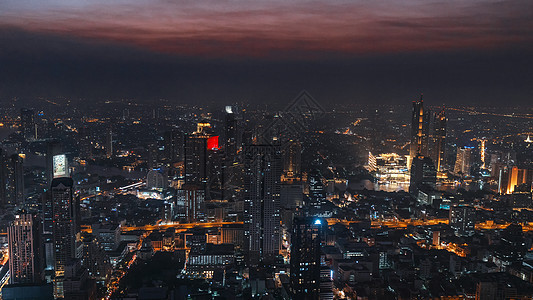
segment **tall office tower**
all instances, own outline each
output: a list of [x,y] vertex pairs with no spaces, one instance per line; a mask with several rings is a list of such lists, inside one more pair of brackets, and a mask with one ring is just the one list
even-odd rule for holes
[[447,119],[445,115],[444,107],[440,112],[434,114],[432,136],[432,142],[431,157],[435,165],[437,172],[442,172],[445,161],[445,151],[446,129]]
[[240,150],[241,146],[240,130],[239,130],[237,117],[233,110],[233,106],[226,106],[225,113],[225,134],[224,149],[227,163],[230,164],[236,160],[238,151]]
[[207,143],[208,149],[207,154],[208,152],[207,167],[207,174],[208,182],[206,186],[207,195],[207,199],[211,200],[215,199],[219,200],[224,198],[224,181],[226,165],[224,163],[224,153],[219,150],[218,140],[219,136],[214,136],[209,138]]
[[245,202],[244,213],[244,221],[245,239],[248,244],[246,248],[249,254],[249,261],[251,265],[257,265],[261,259],[269,259],[278,254],[280,247],[280,190],[281,168],[281,155],[279,146],[269,145],[250,145],[245,147],[245,153],[244,162],[245,166],[244,183],[244,198]]
[[203,136],[191,135],[186,135],[185,140],[185,150],[184,148],[185,159],[184,163],[185,167],[185,182],[193,184],[205,184],[207,181],[207,138]]
[[43,252],[41,240],[40,220],[38,216],[23,212],[15,216],[15,219],[8,228],[9,258],[9,265],[10,275],[9,284],[38,284],[42,282],[43,269],[44,269],[42,256]]
[[295,178],[300,176],[301,170],[301,156],[302,146],[300,142],[291,140],[288,146],[284,149],[283,158],[283,172],[286,177],[291,178]]
[[472,147],[462,147],[464,148],[459,147],[457,150],[457,155],[454,169],[454,173],[458,174],[461,173],[464,175],[469,175],[472,161]]
[[436,184],[436,170],[434,164],[430,158],[419,155],[412,160],[409,192],[412,193],[416,193],[421,188],[435,188]]
[[65,268],[66,264],[71,260],[75,258],[76,211],[73,196],[73,182],[72,178],[66,177],[53,178],[51,189],[51,194],[53,217],[53,230],[54,252],[55,263],[54,267],[56,279],[64,276]]
[[421,155],[428,156],[428,139],[429,131],[430,115],[429,111],[424,111],[422,95],[419,101],[413,101],[413,106],[411,128],[411,134],[410,157],[413,160],[417,155]]
[[184,141],[183,133],[175,128],[164,133],[164,152],[166,161],[172,163],[176,162],[181,161],[182,157]]
[[323,225],[327,226],[326,221],[322,219],[307,217],[296,217],[293,223],[293,232],[291,238],[290,273],[290,292],[293,299],[319,299],[320,290],[321,250],[321,245],[323,237]]
[[201,122],[197,124],[197,131],[192,134],[187,134],[185,137],[184,153],[185,159],[184,158],[185,172],[185,183],[198,184],[205,185],[208,181],[207,166],[208,152],[208,141],[211,136],[210,131],[210,124],[205,122]]
[[454,206],[450,208],[449,217],[449,224],[454,230],[457,235],[469,236],[475,233],[475,227],[476,215],[475,208],[468,206]]
[[320,213],[320,209],[326,202],[326,191],[325,187],[323,183],[323,178],[319,170],[314,169],[309,172],[308,177],[309,193],[309,203],[312,208],[316,210],[315,214],[316,213]]
[[34,115],[34,111],[29,109],[24,109],[24,107],[21,111],[20,119],[21,125],[20,130],[25,139],[29,140],[37,138],[36,137],[36,127]]
[[24,191],[24,175],[23,158],[17,154],[13,154],[5,161],[4,167],[5,198],[5,203],[12,205],[21,205],[25,202]]
[[55,264],[54,255],[54,245],[53,238],[54,222],[53,205],[51,195],[51,191],[46,191],[42,196],[42,222],[43,226],[42,235],[42,239],[44,246],[44,256],[46,275],[51,277],[53,269]]

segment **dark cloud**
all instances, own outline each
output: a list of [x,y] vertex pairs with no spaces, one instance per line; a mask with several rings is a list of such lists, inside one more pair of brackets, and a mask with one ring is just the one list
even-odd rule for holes
[[133,98],[143,101],[161,98],[187,103],[216,101],[223,103],[238,101],[249,101],[259,103],[283,103],[295,96],[301,89],[306,89],[323,103],[396,103],[409,101],[423,91],[428,102],[436,104],[445,103],[462,104],[516,104],[529,105],[533,95],[533,56],[527,46],[496,50],[463,50],[440,52],[424,52],[365,55],[350,58],[331,55],[321,59],[287,59],[269,60],[253,58],[210,59],[160,54],[115,43],[90,41],[56,35],[31,33],[12,28],[0,30],[0,99],[5,100],[15,96],[25,98],[62,96],[76,98]]

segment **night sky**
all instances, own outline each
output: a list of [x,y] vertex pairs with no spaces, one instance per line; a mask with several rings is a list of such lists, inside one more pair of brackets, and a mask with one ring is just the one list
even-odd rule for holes
[[122,0],[48,1],[0,0],[0,99],[41,97],[106,98],[133,98],[146,101],[163,98],[180,103],[215,101],[221,103],[244,101],[255,103],[285,103],[305,88],[322,103],[401,103],[410,101],[422,92],[432,104],[532,105],[533,101],[533,0],[501,1],[476,0],[470,1],[395,0],[357,1],[334,0],[324,1],[256,1],[204,1]]

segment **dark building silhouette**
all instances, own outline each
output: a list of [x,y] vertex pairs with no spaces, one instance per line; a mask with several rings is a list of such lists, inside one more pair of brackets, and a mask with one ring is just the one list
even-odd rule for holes
[[419,189],[423,187],[430,188],[435,188],[436,184],[436,170],[434,165],[432,161],[429,157],[418,155],[413,160],[411,166],[411,170],[410,185],[409,189],[410,193],[416,193]]
[[25,139],[28,140],[35,139],[36,137],[36,132],[35,115],[33,110],[23,108],[22,110],[21,108],[20,121],[20,130]]
[[434,114],[433,121],[432,140],[431,149],[431,157],[435,165],[437,172],[442,172],[445,163],[446,133],[447,119],[445,115],[445,110],[443,109],[439,112]]
[[173,130],[166,131],[163,138],[164,140],[164,152],[165,158],[168,162],[173,163],[181,161],[183,153],[184,137],[183,133],[176,129],[171,129]]
[[8,156],[0,150],[0,201],[1,205],[21,205],[25,203],[24,186],[24,174],[23,157],[17,154],[15,154]]
[[56,287],[56,295],[63,295],[62,279],[64,278],[66,265],[71,262],[75,257],[76,211],[73,195],[73,182],[72,178],[66,177],[62,177],[53,179],[51,187],[51,196],[53,216],[53,224],[54,264]]
[[210,127],[209,123],[198,123],[197,131],[192,134],[185,135],[184,155],[185,173],[185,182],[189,184],[198,184],[204,186],[208,181],[207,163],[208,159],[208,141],[211,136],[209,131]]
[[231,106],[227,106],[225,115],[224,150],[227,162],[232,163],[236,161],[238,153],[241,149],[242,141],[241,134],[242,134],[239,126],[239,122],[236,115]]
[[323,226],[327,226],[326,220],[310,217],[296,217],[293,222],[293,230],[291,238],[290,276],[290,292],[293,299],[319,299],[320,292],[321,250],[321,245],[323,237]]

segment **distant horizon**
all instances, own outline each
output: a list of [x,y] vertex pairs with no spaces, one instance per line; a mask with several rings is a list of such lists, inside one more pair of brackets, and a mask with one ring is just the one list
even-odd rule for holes
[[134,1],[51,1],[46,3],[31,1],[4,1],[0,6],[0,99],[63,96],[73,98],[96,99],[100,98],[173,99],[178,103],[246,101],[260,103],[289,102],[298,92],[305,89],[315,97],[329,103],[345,103],[371,101],[378,103],[400,103],[421,93],[435,103],[506,105],[529,105],[533,99],[533,22],[530,16],[533,6],[531,1],[500,2],[491,0],[446,2],[411,0],[399,2],[386,0],[374,2],[337,0],[252,2],[234,1],[216,2]]

